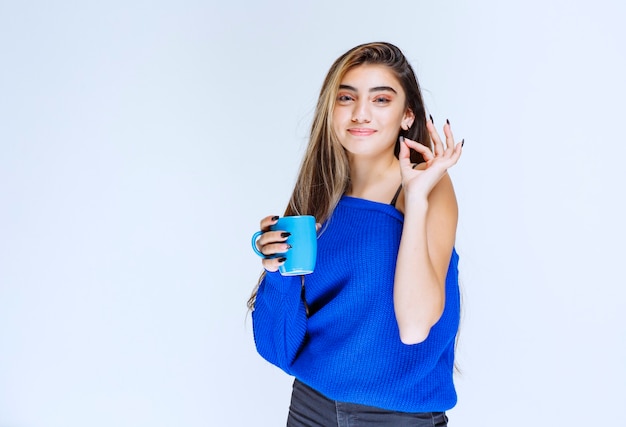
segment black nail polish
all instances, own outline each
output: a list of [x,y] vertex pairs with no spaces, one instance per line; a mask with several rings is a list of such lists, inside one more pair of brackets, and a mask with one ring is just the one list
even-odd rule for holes
[[274,216],[270,219],[273,221],[277,221],[279,218],[279,216]]
[[449,126],[450,124],[450,123],[448,119],[446,119],[446,122]]
[[432,115],[429,114],[429,116],[432,124],[433,123],[434,125],[434,121]]
[[282,232],[281,235],[281,237],[288,237],[292,234],[289,232]]
[[462,148],[464,145],[464,138],[461,143]]
[[287,258],[286,257],[282,257],[278,259],[278,262],[283,263],[281,262],[285,262]]

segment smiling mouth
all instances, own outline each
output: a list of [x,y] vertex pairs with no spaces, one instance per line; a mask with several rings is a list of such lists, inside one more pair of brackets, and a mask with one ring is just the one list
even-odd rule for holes
[[377,130],[366,128],[352,128],[347,130],[349,133],[355,136],[369,136],[375,133],[376,131]]

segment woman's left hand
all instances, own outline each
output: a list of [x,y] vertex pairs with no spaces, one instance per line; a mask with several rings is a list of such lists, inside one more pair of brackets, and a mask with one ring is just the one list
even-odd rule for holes
[[[446,141],[444,145],[432,122],[427,120],[427,128],[433,142],[434,152],[429,148],[417,142],[405,138],[401,140],[399,158],[402,176],[402,181],[405,197],[409,199],[420,198],[426,199],[432,190],[450,167],[454,166],[460,158],[462,152],[463,140],[455,145],[449,122],[443,126]],[[410,147],[423,156],[425,162],[415,166],[410,162]]]

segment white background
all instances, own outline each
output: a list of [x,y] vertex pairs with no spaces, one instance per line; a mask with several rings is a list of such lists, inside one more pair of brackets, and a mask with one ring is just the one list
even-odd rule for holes
[[465,138],[464,156],[452,171],[460,206],[458,239],[464,306],[458,361],[463,372],[456,380],[460,403],[449,413],[452,426],[541,426],[626,425],[623,407],[626,367],[624,299],[624,132],[626,56],[623,5],[618,1],[330,1],[300,2],[124,1],[0,2],[0,427],[280,426],[286,419],[291,379],[256,355],[245,303],[262,267],[248,244],[261,216],[282,213],[294,182],[322,78],[335,58],[358,43],[385,40],[401,46],[417,72],[429,110],[439,127],[449,118],[458,139]]

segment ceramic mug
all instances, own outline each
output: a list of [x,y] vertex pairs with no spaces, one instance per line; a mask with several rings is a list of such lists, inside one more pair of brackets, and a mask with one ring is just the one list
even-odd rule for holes
[[[292,247],[285,252],[272,255],[271,258],[276,258],[285,257],[286,260],[279,268],[280,273],[285,276],[289,276],[309,274],[313,272],[316,264],[317,248],[317,234],[315,218],[312,216],[304,215],[302,216],[288,216],[279,218],[277,222],[270,227],[270,231],[281,231],[290,233],[285,242]],[[257,247],[256,242],[263,232],[259,230],[253,234],[251,242],[253,250],[261,257],[266,258],[264,254],[260,252]]]

